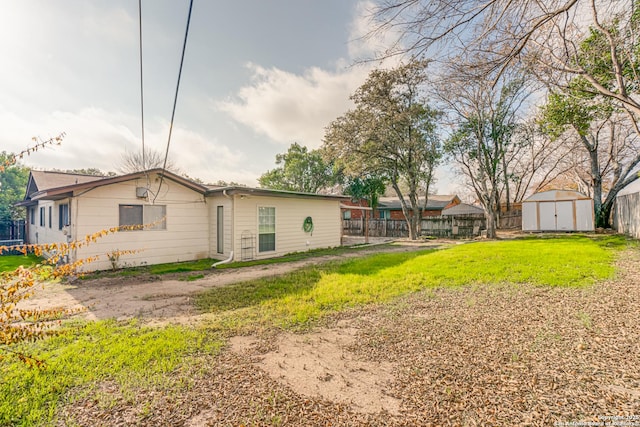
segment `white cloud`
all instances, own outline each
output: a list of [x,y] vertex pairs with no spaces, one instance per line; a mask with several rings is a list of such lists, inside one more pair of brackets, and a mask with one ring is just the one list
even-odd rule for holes
[[216,108],[227,113],[235,120],[245,125],[277,142],[285,144],[296,142],[312,147],[318,147],[321,143],[326,126],[350,107],[349,95],[361,84],[366,76],[366,70],[359,67],[333,72],[314,67],[307,70],[302,76],[275,68],[268,69],[252,64],[248,64],[254,75],[250,84],[241,88],[237,95],[237,99],[217,103]]
[[[369,60],[383,56],[385,51],[395,44],[399,39],[399,33],[391,28],[384,31],[373,31],[379,24],[375,22],[374,15],[374,11],[378,6],[372,1],[360,1],[356,6],[356,11],[355,16],[350,25],[350,40],[348,46],[350,59],[354,61],[365,60]],[[397,62],[397,59],[387,59],[381,62],[387,63],[390,62]]]
[[400,58],[391,58],[381,62],[354,63],[359,59],[372,57],[383,50],[394,39],[390,33],[382,34],[375,37],[367,37],[372,25],[371,14],[375,4],[370,1],[361,1],[356,6],[354,18],[350,25],[349,58],[341,58],[336,61],[335,69],[329,70],[311,66],[300,75],[274,67],[267,68],[254,64],[247,64],[253,75],[250,83],[240,88],[234,98],[214,104],[217,109],[226,113],[236,121],[247,126],[259,134],[265,135],[274,141],[286,145],[297,142],[312,148],[320,147],[326,127],[332,121],[346,112],[352,105],[349,97],[365,80],[372,67],[385,67],[397,64]]
[[[138,117],[96,108],[86,108],[76,112],[60,111],[26,120],[0,106],[0,128],[11,131],[0,134],[0,145],[2,149],[12,153],[17,153],[34,145],[31,137],[38,137],[43,140],[56,136],[62,132],[67,133],[60,146],[51,146],[25,157],[22,161],[26,166],[41,169],[78,169],[95,168],[105,171],[115,171],[123,152],[141,149]],[[198,133],[179,127],[174,127],[170,151],[170,157],[179,168],[190,176],[207,181],[216,181],[220,179],[255,185],[258,173],[242,167],[244,156],[219,143]],[[148,147],[164,152],[168,135],[168,122],[148,123],[145,141]]]

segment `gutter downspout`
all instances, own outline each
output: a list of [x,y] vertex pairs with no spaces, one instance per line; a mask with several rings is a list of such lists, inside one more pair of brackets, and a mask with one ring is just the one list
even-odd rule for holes
[[229,263],[233,260],[234,252],[232,251],[231,250],[229,258],[225,259],[226,260],[219,261],[213,264],[212,264],[211,268],[215,268],[219,265]]

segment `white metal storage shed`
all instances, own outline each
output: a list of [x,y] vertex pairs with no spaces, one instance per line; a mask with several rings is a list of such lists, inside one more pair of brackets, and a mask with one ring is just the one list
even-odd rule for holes
[[537,193],[522,202],[522,231],[594,231],[594,219],[593,200],[581,193],[569,190],[551,190]]

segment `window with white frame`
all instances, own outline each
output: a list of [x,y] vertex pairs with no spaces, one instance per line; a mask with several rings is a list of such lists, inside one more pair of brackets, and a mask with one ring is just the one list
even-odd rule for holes
[[350,220],[351,218],[351,211],[350,209],[347,209],[343,210],[343,219],[346,220]]
[[45,209],[44,207],[40,207],[40,211],[39,209],[40,215],[40,220],[39,224],[42,228],[43,227],[46,225],[45,222]]
[[258,210],[258,251],[261,252],[275,251],[276,248],[275,243],[276,230],[275,219],[275,207],[259,207]]
[[144,229],[149,230],[166,230],[166,205],[119,205],[119,225],[124,227],[129,226],[140,227],[144,226]]

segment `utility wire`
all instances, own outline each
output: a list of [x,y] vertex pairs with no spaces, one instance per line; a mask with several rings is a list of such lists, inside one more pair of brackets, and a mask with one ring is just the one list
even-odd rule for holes
[[141,123],[141,129],[142,151],[142,169],[144,172],[147,179],[147,189],[149,186],[149,178],[147,174],[146,158],[145,137],[144,108],[143,62],[143,43],[142,20],[142,0],[138,0],[139,24],[139,54],[140,76],[140,91]]
[[180,64],[174,100],[170,124],[168,138],[162,170],[162,172],[158,189],[154,197],[153,202],[155,202],[155,200],[160,191],[160,188],[162,185],[167,162],[171,139],[174,120],[177,101],[178,96],[185,53],[189,30],[193,3],[193,0],[190,0],[190,2],[185,33]]

